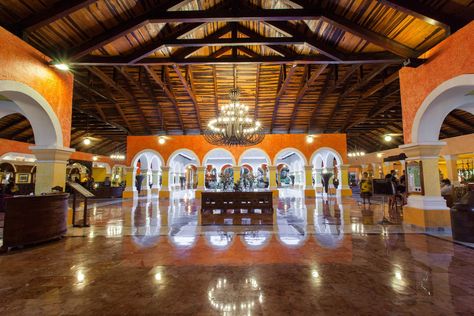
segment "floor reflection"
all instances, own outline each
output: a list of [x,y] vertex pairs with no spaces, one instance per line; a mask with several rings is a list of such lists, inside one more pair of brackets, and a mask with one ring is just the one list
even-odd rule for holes
[[279,198],[274,200],[274,225],[220,225],[202,226],[200,216],[200,201],[195,198],[195,192],[183,190],[174,192],[170,200],[159,200],[155,195],[129,200],[100,201],[91,204],[90,215],[91,228],[75,228],[70,230],[69,235],[117,237],[131,235],[138,246],[149,247],[157,243],[160,237],[166,239],[177,248],[186,248],[193,247],[201,236],[205,239],[208,245],[217,249],[226,249],[238,235],[243,244],[250,249],[264,249],[272,238],[288,248],[297,248],[305,244],[311,236],[321,247],[332,248],[339,247],[347,234],[363,236],[370,233],[387,234],[407,232],[401,225],[385,225],[383,219],[388,212],[385,205],[376,201],[371,205],[362,205],[352,198],[341,198],[341,196],[327,196],[315,198],[305,198],[303,190],[291,189],[280,189]]
[[84,238],[69,238],[0,257],[0,315],[35,314],[84,314],[88,315],[125,314],[275,315],[280,314],[412,314],[429,315],[474,314],[472,299],[474,292],[470,276],[474,273],[474,250],[447,241],[406,230],[399,225],[386,225],[381,221],[388,211],[379,202],[365,208],[353,199],[334,196],[306,199],[297,190],[285,190],[275,202],[274,225],[230,226],[200,226],[199,201],[183,193],[169,201],[150,196],[134,200],[98,201],[91,204],[91,228],[72,228],[69,234]]

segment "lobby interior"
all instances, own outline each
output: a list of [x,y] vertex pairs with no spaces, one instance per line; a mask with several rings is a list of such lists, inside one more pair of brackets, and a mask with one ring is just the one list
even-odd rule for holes
[[336,1],[286,0],[73,0],[0,0],[0,315],[168,314],[197,315],[432,314],[474,314],[474,37],[474,2],[466,0],[415,1],[375,0]]

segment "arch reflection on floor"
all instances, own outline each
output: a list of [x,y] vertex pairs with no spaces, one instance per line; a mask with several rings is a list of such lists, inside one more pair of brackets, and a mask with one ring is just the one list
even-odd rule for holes
[[235,247],[253,251],[268,248],[298,248],[306,244],[312,244],[317,247],[331,249],[344,246],[344,240],[352,235],[384,234],[407,232],[401,225],[381,225],[382,219],[389,213],[379,203],[364,207],[351,198],[342,198],[338,196],[310,199],[304,197],[304,191],[295,189],[280,189],[279,198],[275,200],[274,225],[231,226],[233,225],[200,226],[200,201],[196,199],[192,190],[174,191],[170,200],[160,200],[152,195],[131,200],[102,201],[91,205],[91,228],[75,228],[69,231],[68,236],[110,237],[131,236],[135,245],[139,248],[149,248],[161,243],[165,243],[176,248],[192,248],[199,244],[209,248],[223,250]]

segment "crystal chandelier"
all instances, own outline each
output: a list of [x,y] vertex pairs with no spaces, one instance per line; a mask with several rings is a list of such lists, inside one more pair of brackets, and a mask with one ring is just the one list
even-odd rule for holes
[[207,141],[213,145],[226,146],[250,146],[258,144],[264,139],[265,135],[260,122],[255,120],[248,115],[248,106],[240,103],[238,99],[240,94],[239,89],[235,88],[230,91],[229,95],[231,100],[230,104],[223,106],[218,117],[209,121],[207,128],[204,132],[204,136]]
[[229,96],[231,102],[227,105],[221,107],[220,112],[216,118],[210,120],[207,127],[204,131],[204,138],[211,144],[221,146],[250,146],[258,144],[264,139],[265,135],[260,122],[249,116],[248,110],[248,106],[239,103],[240,91],[237,87],[237,73],[235,65],[233,67],[233,89],[230,90]]

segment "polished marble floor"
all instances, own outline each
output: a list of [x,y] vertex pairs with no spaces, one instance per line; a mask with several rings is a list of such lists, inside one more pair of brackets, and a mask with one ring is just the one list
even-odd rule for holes
[[136,315],[141,314],[262,315],[367,315],[408,314],[431,315],[474,314],[474,249],[400,226],[401,214],[390,214],[380,201],[365,207],[352,198],[305,199],[300,191],[285,190],[275,202],[274,225],[260,226],[231,225],[223,226],[202,226],[198,214],[199,204],[190,192],[179,192],[169,201],[159,201],[154,197],[131,200],[114,200],[98,201],[90,205],[90,228],[73,228],[63,240],[14,251],[0,257],[0,315]]

